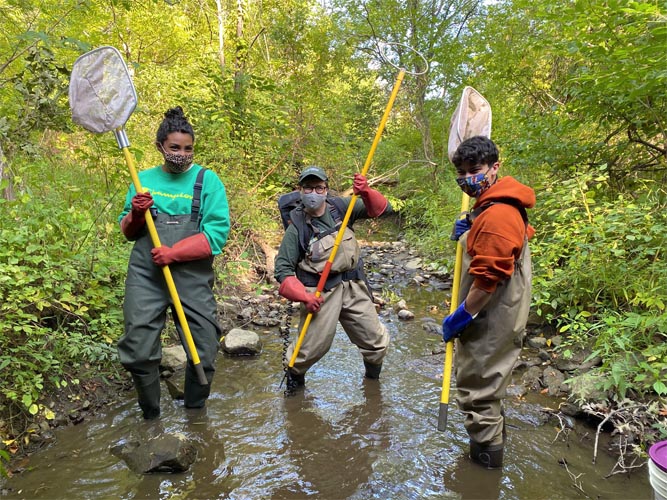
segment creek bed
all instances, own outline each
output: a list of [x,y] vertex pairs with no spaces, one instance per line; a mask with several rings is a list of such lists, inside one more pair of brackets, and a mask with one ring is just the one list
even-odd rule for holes
[[[403,297],[416,319],[403,322],[392,308],[386,306],[380,314],[391,335],[392,344],[379,382],[364,380],[362,359],[343,331],[339,329],[330,352],[307,373],[305,392],[285,398],[281,384],[283,343],[277,328],[254,327],[265,346],[261,355],[251,358],[232,358],[220,355],[207,411],[189,413],[163,389],[162,416],[158,424],[143,422],[132,392],[94,418],[79,425],[55,430],[56,442],[31,456],[24,471],[7,480],[3,491],[6,498],[47,499],[111,498],[274,499],[400,499],[449,498],[554,499],[589,498],[612,499],[648,499],[653,496],[645,468],[607,478],[617,460],[602,451],[592,465],[595,429],[577,421],[566,433],[544,408],[556,409],[562,400],[534,393],[509,397],[506,402],[508,433],[503,470],[487,471],[471,463],[466,457],[468,442],[461,413],[451,401],[446,432],[436,431],[443,366],[443,354],[432,354],[441,344],[437,336],[424,330],[424,317],[441,321],[447,290],[426,280],[420,284],[408,273],[390,271],[391,281],[381,279],[379,268],[377,278],[397,297]],[[198,459],[186,473],[137,475],[109,451],[110,446],[136,433],[153,432],[181,432],[197,443]],[[292,319],[292,335],[296,335],[296,318]]]

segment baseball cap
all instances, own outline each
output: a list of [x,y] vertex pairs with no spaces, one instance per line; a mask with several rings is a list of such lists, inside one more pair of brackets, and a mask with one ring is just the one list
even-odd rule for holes
[[312,176],[319,178],[320,180],[327,181],[328,177],[322,168],[315,166],[309,166],[302,171],[299,177],[299,183],[302,183],[307,177]]

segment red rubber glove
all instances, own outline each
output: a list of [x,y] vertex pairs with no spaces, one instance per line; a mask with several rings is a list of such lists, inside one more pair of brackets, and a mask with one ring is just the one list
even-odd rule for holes
[[210,257],[212,253],[210,245],[204,233],[199,233],[181,240],[172,246],[174,247],[164,246],[151,249],[152,258],[154,263],[160,266],[167,266],[175,262],[186,262]]
[[141,192],[143,193],[138,193],[131,199],[131,210],[121,221],[121,229],[126,238],[133,239],[144,225],[145,223],[145,213],[154,204],[152,196],[149,192]]
[[369,187],[366,177],[358,173],[354,174],[353,189],[354,194],[360,196],[366,208],[367,214],[370,217],[376,217],[382,214],[386,209],[389,201],[379,192]]
[[304,304],[308,311],[315,313],[319,311],[324,299],[306,291],[305,287],[296,276],[287,276],[282,282],[279,289],[279,294],[284,297],[290,300],[304,303]]

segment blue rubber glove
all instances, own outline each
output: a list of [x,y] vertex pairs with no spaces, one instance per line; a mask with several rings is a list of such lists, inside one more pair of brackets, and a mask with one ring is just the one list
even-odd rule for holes
[[465,308],[465,302],[462,302],[455,311],[444,319],[442,324],[443,340],[447,342],[459,337],[460,333],[464,330],[473,319],[473,316],[468,313]]
[[467,216],[464,218],[456,220],[450,239],[454,241],[458,241],[463,234],[470,229],[472,225]]

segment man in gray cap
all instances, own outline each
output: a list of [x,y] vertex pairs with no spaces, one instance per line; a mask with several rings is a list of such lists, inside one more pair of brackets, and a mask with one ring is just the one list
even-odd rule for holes
[[[363,358],[366,378],[378,379],[389,342],[389,335],[379,319],[363,274],[363,265],[360,261],[360,249],[351,226],[358,219],[377,217],[393,211],[386,198],[379,192],[370,188],[365,177],[358,173],[354,175],[353,192],[358,196],[320,296],[315,295],[320,276],[330,256],[343,219],[351,201],[348,197],[329,197],[328,177],[322,168],[310,165],[302,171],[299,177],[300,204],[288,214],[291,223],[287,228],[275,260],[275,278],[280,283],[279,294],[288,299],[302,303],[299,327],[300,333],[308,313],[313,313],[310,324],[294,363],[287,373],[288,392],[304,386],[306,371],[327,353],[331,346],[339,320],[352,343],[357,346]],[[296,338],[287,349],[286,363],[293,357]]]

